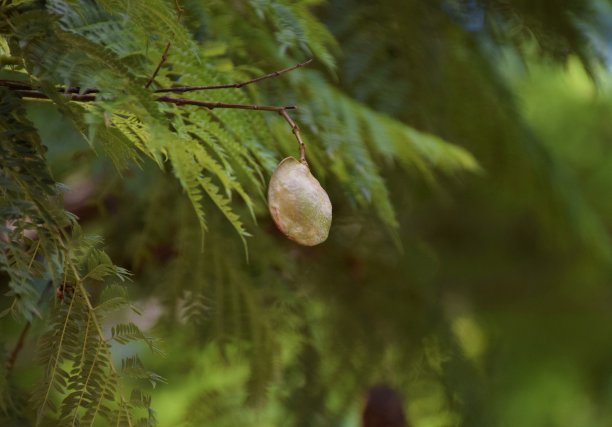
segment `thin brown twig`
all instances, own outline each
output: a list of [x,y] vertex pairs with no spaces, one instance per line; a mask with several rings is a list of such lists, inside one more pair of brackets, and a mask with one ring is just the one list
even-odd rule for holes
[[[211,110],[216,108],[237,109],[271,111],[279,112],[283,110],[297,109],[295,106],[276,106],[252,104],[238,104],[207,101],[201,101],[182,98],[177,98],[166,96],[156,97],[154,101],[175,104],[179,106],[186,105],[191,105],[203,107]],[[35,90],[26,90],[18,89],[13,91],[25,98],[44,99],[50,99],[45,93]],[[91,102],[96,101],[96,95],[83,95],[61,92],[61,94],[69,100],[81,102]]]
[[153,82],[155,78],[159,72],[164,63],[167,61],[168,55],[169,50],[171,46],[171,42],[169,41],[166,45],[159,62],[157,66],[152,75],[145,85],[145,88],[149,88],[149,87]]
[[9,80],[0,79],[0,86],[3,86],[13,90],[30,90],[31,86],[28,84],[24,82],[19,81]]
[[[44,93],[40,91],[31,89],[26,90],[19,89],[13,91],[25,98],[44,99],[49,99],[49,97]],[[60,92],[60,94],[72,101],[87,102],[91,102],[96,101],[96,95],[83,95],[67,92]]]
[[301,137],[300,130],[299,126],[295,122],[289,115],[286,110],[287,109],[283,109],[278,112],[289,124],[291,126],[293,134],[294,134],[298,142],[299,146],[300,158],[300,162],[305,165],[308,166],[306,159],[305,150],[305,145]]
[[156,97],[156,101],[176,104],[178,106],[187,105],[191,105],[203,107],[210,109],[221,108],[256,110],[280,112],[286,110],[297,108],[294,106],[273,106],[267,105],[245,104],[236,104],[219,102],[201,101],[182,98],[177,98],[166,96]]
[[156,93],[168,93],[173,92],[180,93],[192,91],[211,90],[233,88],[241,88],[247,85],[259,82],[268,79],[276,77],[307,65],[312,62],[312,58],[308,60],[290,67],[267,74],[247,81],[236,83],[216,85],[198,86],[183,86],[171,88],[164,88],[155,90]]
[[[152,75],[145,85],[145,88],[149,88],[151,84],[152,84],[164,63],[167,61],[168,55],[169,50],[172,42],[168,41],[162,54],[159,62],[157,66]],[[175,0],[175,6],[177,13],[177,20],[180,24],[182,14],[184,10],[179,4],[178,0]]]
[[180,23],[182,16],[182,14],[184,11],[183,7],[180,5],[178,0],[175,0],[175,6],[177,13],[177,21]]
[[[23,81],[11,80],[0,79],[0,86],[8,88],[14,90],[24,90],[28,91],[35,90],[31,85]],[[84,95],[86,94],[99,93],[99,90],[94,88],[86,88],[82,93],[80,87],[72,87],[62,88],[57,88],[58,92]]]
[[[217,108],[237,109],[267,111],[273,111],[279,113],[290,125],[293,133],[298,141],[300,153],[300,162],[307,165],[305,150],[305,145],[302,139],[299,126],[295,122],[289,115],[287,110],[297,109],[295,106],[278,106],[251,104],[238,104],[208,101],[202,101],[183,98],[177,98],[169,96],[161,96],[154,99],[158,102],[171,103],[178,106],[189,105],[204,107],[211,110]],[[25,83],[6,80],[0,80],[0,86],[4,86],[10,88],[23,97],[41,99],[48,99],[47,95],[40,91],[35,90]],[[69,89],[61,92],[62,95],[73,101],[86,102],[96,101],[97,89],[87,89],[84,94],[79,94],[79,88],[67,88]],[[310,62],[310,60],[295,66],[253,79],[247,82],[238,83],[231,85],[223,85],[221,86],[236,88],[268,78],[274,77],[281,74],[303,66]],[[222,87],[219,86],[202,86],[198,88],[218,89]],[[172,90],[159,90],[155,92],[168,92]],[[176,89],[185,89],[183,88],[173,88]]]
[[[6,369],[9,373],[13,368],[20,353],[24,346],[27,335],[31,327],[31,321],[28,321],[24,327],[11,353],[6,362]],[[41,293],[37,305],[41,304],[47,291],[51,288],[53,282],[48,281],[46,286]]]
[[[271,78],[277,77],[281,75],[305,66],[312,62],[312,58],[308,60],[290,67],[280,70],[243,82],[219,85],[197,86],[185,86],[170,88],[155,89],[154,93],[170,93],[174,92],[179,93],[192,91],[221,89],[232,88],[241,88],[247,85]],[[20,81],[6,80],[0,79],[0,85],[15,90],[34,90],[29,84]],[[168,43],[158,66],[145,87],[149,87],[153,80],[159,72],[160,68],[166,62],[170,43]],[[58,88],[58,92],[69,93],[80,94],[81,87],[70,87],[68,88]],[[95,88],[88,88],[80,95],[85,95],[95,93],[99,93],[99,90]]]
[[25,326],[21,333],[17,342],[6,363],[6,370],[10,372],[13,368],[19,354],[23,348],[25,341],[27,335],[31,326],[31,322],[28,322]]

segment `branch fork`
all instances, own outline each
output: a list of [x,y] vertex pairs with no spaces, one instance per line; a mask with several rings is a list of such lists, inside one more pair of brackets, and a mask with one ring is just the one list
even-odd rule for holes
[[[294,110],[298,108],[292,105],[282,106],[251,104],[239,104],[196,100],[163,95],[156,98],[154,101],[174,104],[180,107],[188,105],[203,107],[211,110],[218,108],[239,109],[278,112],[290,126],[299,145],[300,163],[307,165],[305,150],[305,145],[301,136],[299,127],[289,115],[287,110]],[[201,86],[181,86],[170,88],[158,88],[152,92],[157,93],[180,93],[209,90],[240,88],[272,78],[279,76],[310,64],[313,59],[309,59],[305,61],[284,69],[275,71],[246,81],[228,84]],[[8,80],[0,80],[0,86],[6,87],[24,98],[43,99],[50,99],[45,93],[24,82]],[[77,87],[67,87],[59,90],[60,94],[71,101],[84,102],[96,102],[98,90],[94,88],[88,88],[83,92]],[[168,42],[154,71],[143,87],[148,88],[152,85],[162,66],[166,63],[172,42]]]

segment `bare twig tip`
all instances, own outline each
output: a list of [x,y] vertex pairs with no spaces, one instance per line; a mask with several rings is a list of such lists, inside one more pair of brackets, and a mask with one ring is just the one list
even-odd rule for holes
[[171,42],[168,42],[163,52],[159,62],[156,68],[151,76],[145,85],[145,88],[150,88],[148,87],[152,84],[164,63],[167,61],[168,55],[169,50],[171,46]]

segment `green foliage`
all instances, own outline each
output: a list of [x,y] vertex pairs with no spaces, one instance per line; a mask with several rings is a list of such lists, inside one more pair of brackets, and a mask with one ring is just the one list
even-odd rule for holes
[[[573,405],[580,414],[602,412],[600,424],[587,416],[571,425],[603,425],[610,420],[608,383],[598,377],[610,349],[600,324],[612,320],[601,302],[611,297],[600,285],[610,278],[609,173],[585,178],[598,162],[582,150],[584,141],[598,141],[599,156],[605,158],[607,103],[595,107],[576,94],[552,110],[549,105],[564,85],[547,78],[564,73],[553,64],[535,85],[521,87],[522,67],[545,58],[584,67],[592,78],[601,76],[607,2],[559,0],[535,7],[532,2],[476,1],[236,0],[183,0],[0,0],[0,79],[27,83],[49,99],[40,101],[0,86],[0,284],[7,295],[0,304],[3,361],[17,350],[16,365],[0,365],[0,423],[4,425],[131,425],[298,426],[355,425],[362,392],[377,381],[392,384],[408,393],[408,413],[414,425],[554,425],[522,400],[540,402],[554,383],[568,396],[588,395],[592,406]],[[237,104],[297,105],[291,112],[305,140],[310,168],[331,196],[335,217],[328,242],[316,248],[299,248],[277,233],[266,209],[266,183],[279,160],[298,151],[288,124],[272,112],[200,107],[159,102],[155,89],[178,86],[226,84],[246,80],[309,58],[315,58],[313,66],[239,89],[203,90],[170,96]],[[171,48],[150,88],[144,88],[169,41]],[[66,90],[77,96],[95,94],[95,102],[72,101]],[[524,348],[539,352],[533,363],[525,362]],[[587,132],[577,132],[571,120],[579,117]],[[554,309],[567,306],[571,319]]]
[[34,128],[27,118],[21,101],[6,89],[0,89],[0,128],[2,135],[0,142],[0,174],[2,198],[0,202],[0,256],[2,268],[10,276],[9,295],[13,301],[10,307],[1,314],[5,315],[10,312],[16,317],[23,316],[30,322],[35,314],[39,314],[36,305],[38,298],[37,284],[47,280],[60,281],[62,259],[65,255],[65,238],[63,228],[71,225],[74,219],[62,209],[60,195],[61,188],[52,178],[44,158],[44,148]]
[[338,51],[338,44],[327,28],[313,16],[309,8],[322,3],[320,0],[312,1],[286,1],[250,0],[251,4],[259,18],[269,21],[274,31],[275,40],[281,52],[291,48],[300,50],[310,56],[313,55],[332,71],[335,67],[334,53]]
[[[252,201],[239,179],[249,184],[249,191],[263,192],[256,175],[262,167],[270,171],[274,164],[268,147],[257,144],[256,140],[273,140],[262,118],[241,111],[225,110],[210,112],[202,109],[171,107],[154,103],[152,94],[142,88],[147,66],[154,68],[144,55],[143,43],[138,44],[134,38],[151,31],[150,24],[144,25],[144,18],[154,19],[167,3],[146,2],[127,23],[120,22],[122,14],[111,14],[111,10],[123,10],[115,1],[98,6],[85,2],[67,2],[49,1],[45,10],[35,8],[21,13],[10,13],[12,37],[19,42],[18,52],[32,71],[31,75],[61,107],[72,111],[76,126],[85,134],[92,145],[97,140],[120,169],[125,168],[129,159],[136,159],[139,151],[154,159],[160,166],[168,159],[194,206],[203,229],[207,227],[201,198],[205,194],[216,204],[243,239],[249,235],[240,219],[231,209],[229,197],[235,191],[252,211]],[[289,4],[254,2],[254,12],[259,16],[268,18],[278,31],[275,36],[288,46],[310,49],[328,66],[333,66],[328,46],[334,46],[332,37],[301,2]],[[206,62],[207,51],[181,37],[180,25],[170,25],[166,18],[156,30],[157,36],[172,34],[177,38],[177,47],[159,78],[162,86],[228,83],[238,75]],[[354,163],[358,173],[350,188],[361,205],[381,206],[380,214],[390,225],[394,225],[391,206],[382,181],[362,141],[348,142],[346,147],[331,148],[336,174],[346,183],[351,172],[345,164]],[[325,105],[309,105],[311,117],[324,117],[322,139],[331,145],[339,136],[328,131],[338,132],[340,123],[348,128],[348,135],[358,136],[360,123],[352,118],[365,114],[362,106],[348,102],[337,105],[331,102],[335,95],[331,89],[322,88],[329,96]],[[55,93],[57,82],[82,89],[95,87],[99,90],[98,103],[81,106],[65,105]],[[411,156],[413,161],[439,149],[440,144],[423,136],[418,143],[420,151]],[[456,148],[436,157],[463,167],[462,158],[473,164],[468,154]],[[248,103],[249,99],[238,91],[218,94],[219,102]],[[390,134],[398,133],[399,123],[381,120],[379,125]],[[302,87],[326,84],[317,76],[302,83]],[[419,139],[419,133],[406,127],[400,133],[411,133],[409,140]],[[329,116],[341,106],[343,121]],[[371,150],[376,150],[383,141],[373,137]],[[220,196],[216,180],[223,186],[228,198]],[[41,22],[44,31],[33,26],[34,19]],[[127,24],[135,30],[123,35]],[[312,101],[312,88],[305,102]],[[201,93],[191,98],[202,99]],[[236,176],[236,170],[245,176]]]
[[[290,149],[285,143],[281,149],[272,141],[289,140],[289,131],[259,115],[237,110],[208,110],[159,103],[144,85],[166,40],[172,40],[171,57],[157,75],[156,86],[219,84],[249,77],[260,70],[233,68],[224,50],[211,51],[210,44],[198,45],[180,22],[181,4],[163,1],[137,3],[117,1],[100,2],[51,0],[46,2],[2,2],[3,53],[20,60],[7,71],[10,78],[30,82],[41,89],[95,151],[104,151],[121,173],[150,157],[163,171],[170,167],[194,208],[201,234],[209,229],[208,198],[244,241],[250,235],[236,207],[245,207],[254,221],[256,212],[264,211],[265,178],[274,168],[280,152]],[[6,310],[31,322],[33,313],[53,319],[39,341],[42,376],[31,397],[38,424],[56,419],[65,424],[94,424],[100,416],[111,422],[129,423],[133,408],[150,408],[149,398],[128,399],[121,393],[123,377],[155,383],[164,379],[146,370],[139,357],[123,358],[121,370],[114,366],[111,343],[144,342],[153,352],[159,352],[156,342],[131,321],[114,324],[107,339],[101,327],[109,315],[130,307],[125,289],[112,282],[126,280],[127,270],[115,266],[97,241],[71,236],[75,219],[62,211],[58,187],[48,171],[44,150],[17,97],[2,88],[3,131],[11,138],[3,138],[3,213],[2,266],[9,275],[13,304]],[[380,218],[393,228],[397,225],[386,188],[372,157],[379,154],[430,174],[432,168],[475,169],[475,161],[465,152],[373,112],[337,92],[317,73],[308,73],[294,82],[295,92],[307,106],[304,121],[311,136],[325,142],[325,151],[312,143],[312,160],[323,178],[325,157],[331,161],[333,174],[361,207],[374,206]],[[250,387],[254,396],[264,389],[272,376],[273,350],[272,327],[265,319],[260,296],[247,286],[248,278],[220,272],[231,270],[231,264],[214,260],[218,284],[212,294],[216,334],[221,345],[231,337],[250,342],[253,363]],[[332,53],[339,48],[328,30],[312,15],[307,2],[253,2],[248,5],[254,18],[271,27],[280,54],[291,51],[313,54],[330,69],[335,68]],[[41,313],[37,305],[41,281],[49,280],[60,297],[49,314]],[[216,101],[247,104],[263,97],[253,90],[216,93]],[[85,94],[89,88],[96,88],[96,103],[72,103],[60,93],[59,84]],[[202,304],[186,302],[184,320],[202,316]],[[184,253],[171,270],[180,275],[189,271],[187,257]],[[99,298],[93,298],[87,283],[103,283]],[[206,100],[209,93],[194,93],[191,98]],[[172,286],[185,282],[171,273]],[[367,138],[360,136],[366,125],[370,131]],[[317,103],[316,88],[325,94]],[[191,237],[195,228],[183,226]]]
[[[305,74],[299,83],[304,98],[310,100],[309,113],[303,120],[311,132],[324,142],[327,156],[333,160],[330,169],[334,176],[361,207],[374,206],[377,214],[385,223],[393,228],[397,227],[394,210],[384,181],[376,164],[395,160],[408,172],[417,171],[423,174],[426,179],[434,180],[433,170],[449,173],[461,171],[477,171],[479,167],[473,157],[463,149],[445,142],[435,136],[420,132],[354,101],[329,85],[318,76]],[[314,161],[325,162],[316,151]]]
[[[39,361],[43,369],[43,377],[31,394],[31,405],[36,411],[36,425],[58,422],[62,425],[93,425],[98,417],[104,417],[110,424],[122,419],[131,420],[133,416],[128,402],[121,392],[123,378],[147,379],[154,384],[164,379],[150,372],[145,378],[142,374],[134,376],[134,369],[127,369],[124,361],[120,373],[111,358],[111,340],[124,344],[136,340],[146,343],[152,351],[158,351],[153,339],[147,337],[135,324],[117,324],[111,328],[111,336],[106,339],[101,326],[109,314],[117,309],[128,305],[127,292],[116,284],[109,286],[101,296],[99,305],[92,306],[91,297],[84,284],[89,281],[124,280],[125,271],[112,265],[108,256],[97,248],[99,242],[94,239],[83,239],[79,246],[71,250],[72,255],[66,266],[66,277],[59,290],[61,295],[51,315],[51,321],[39,341]],[[136,355],[131,360],[138,360]]]

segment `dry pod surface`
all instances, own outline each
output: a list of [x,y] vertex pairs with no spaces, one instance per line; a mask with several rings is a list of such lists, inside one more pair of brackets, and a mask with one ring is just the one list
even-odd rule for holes
[[274,172],[271,178],[268,191],[268,201],[270,212],[278,228],[289,238],[302,245],[313,246],[321,243],[327,239],[332,219],[332,207],[329,197],[318,181],[310,172],[309,167],[292,157],[288,157],[281,161]]

